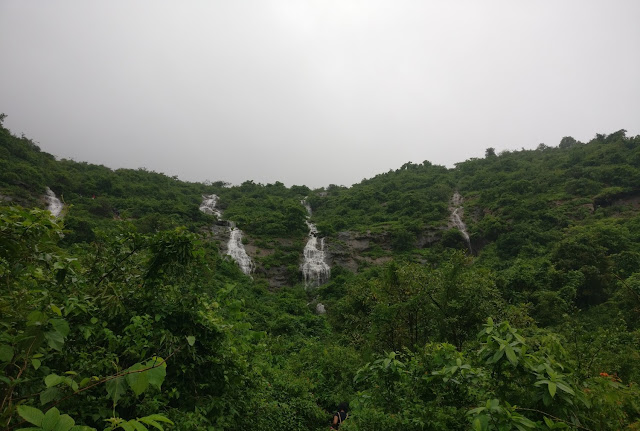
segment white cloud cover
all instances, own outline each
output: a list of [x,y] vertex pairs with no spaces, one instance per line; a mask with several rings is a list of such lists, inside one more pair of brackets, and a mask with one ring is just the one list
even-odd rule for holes
[[486,148],[507,149],[534,148],[540,143],[555,145],[567,134],[585,142],[598,133],[609,133],[625,127],[631,135],[640,134],[640,1],[541,0],[537,1],[298,1],[117,1],[113,2],[4,0],[0,5],[0,111],[9,114],[4,125],[39,142],[42,149],[55,155],[114,167],[142,167],[196,181],[208,180],[275,182],[316,186],[352,183],[399,166],[408,161],[451,165],[471,157],[482,157]]

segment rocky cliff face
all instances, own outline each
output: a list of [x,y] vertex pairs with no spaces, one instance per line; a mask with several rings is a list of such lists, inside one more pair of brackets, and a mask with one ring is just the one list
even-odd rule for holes
[[[266,280],[272,289],[303,283],[308,287],[314,287],[327,281],[328,277],[319,279],[318,274],[329,273],[331,267],[339,266],[355,273],[366,267],[383,264],[391,260],[396,252],[397,240],[392,232],[381,230],[377,232],[368,231],[364,232],[344,231],[326,238],[320,238],[317,229],[308,219],[309,235],[305,238],[289,239],[279,238],[257,239],[245,234],[242,242],[248,258],[252,261],[252,274],[258,279]],[[442,226],[427,228],[415,235],[411,242],[411,248],[428,248],[439,242],[446,231],[454,227],[466,229],[462,221],[462,198],[455,195],[451,205],[451,217],[448,224],[444,221]],[[212,238],[218,242],[222,254],[229,254],[230,235],[231,231],[228,222],[220,221],[209,229]],[[322,271],[312,271],[309,262],[322,266]],[[468,235],[463,239],[469,244]]]
[[[362,232],[343,231],[337,234],[337,239],[330,239],[328,250],[328,260],[332,266],[339,265],[353,272],[357,272],[362,266],[377,265],[384,264],[392,259],[393,249],[393,238],[390,232],[374,233],[370,231]],[[443,229],[427,229],[415,237],[415,246],[419,248],[429,247],[439,241]]]
[[[245,234],[243,237],[244,249],[253,263],[252,275],[257,279],[266,279],[271,289],[275,289],[294,284],[299,281],[297,274],[292,274],[289,268],[285,265],[274,265],[263,263],[275,255],[278,249],[299,249],[301,254],[304,247],[304,239],[297,240],[278,238],[272,239],[268,244],[264,242],[255,239]],[[225,221],[208,227],[207,232],[211,240],[217,243],[219,249],[221,254],[225,255],[229,254],[228,246],[231,232]]]
[[280,238],[273,239],[268,245],[261,241],[257,241],[249,237],[248,242],[245,246],[246,251],[253,259],[256,265],[255,274],[264,278],[268,281],[270,289],[277,289],[285,286],[289,286],[301,281],[301,275],[298,271],[297,265],[290,269],[287,265],[272,265],[268,263],[270,257],[276,256],[279,250],[302,250],[304,246],[304,241],[301,237],[299,240]]

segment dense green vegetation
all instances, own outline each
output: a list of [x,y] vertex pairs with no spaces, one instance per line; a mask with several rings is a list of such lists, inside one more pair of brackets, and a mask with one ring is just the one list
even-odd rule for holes
[[[559,146],[501,153],[488,149],[485,158],[460,162],[455,169],[411,163],[348,188],[335,186],[313,191],[305,187],[246,182],[241,185],[188,183],[146,170],[111,170],[106,167],[55,159],[25,137],[15,137],[5,127],[0,128],[0,378],[0,424],[1,428],[69,431],[94,429],[325,430],[339,401],[350,401],[352,411],[342,430],[533,430],[556,429],[595,430],[640,429],[640,137],[627,138],[624,131],[598,136],[586,145],[566,137]],[[367,237],[368,248],[350,252],[361,265],[356,273],[334,262],[331,281],[315,290],[304,290],[298,271],[306,234],[305,211],[300,202],[306,195],[314,211],[314,220],[331,244],[345,244],[349,235]],[[222,240],[210,231],[217,220],[198,211],[202,194],[218,194],[225,219],[234,221],[247,233],[247,243],[267,253],[255,256],[261,271],[248,278],[218,249]],[[449,201],[455,190],[462,193],[473,253],[469,251],[458,230],[448,228]],[[43,208],[42,194],[48,185],[67,203],[64,218],[55,220]],[[274,290],[269,279],[272,268],[283,268],[287,285]],[[318,301],[326,306],[327,314],[314,313]]]
[[388,229],[390,224],[416,229],[426,226],[440,223],[448,214],[447,208],[454,186],[447,169],[441,166],[435,166],[426,161],[420,165],[408,163],[397,170],[377,176],[369,180],[364,180],[350,188],[335,186],[329,186],[324,194],[312,196],[310,202],[319,221],[319,227],[329,234],[343,230],[365,230]]

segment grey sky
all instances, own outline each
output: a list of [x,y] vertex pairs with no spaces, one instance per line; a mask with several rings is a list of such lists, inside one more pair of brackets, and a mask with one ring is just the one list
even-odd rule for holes
[[631,136],[640,133],[640,0],[420,1],[390,0],[246,1],[46,1],[0,0],[0,111],[9,115],[4,125],[39,142],[42,149],[57,156],[116,167],[144,167],[188,180],[281,182],[319,187],[331,183],[348,185],[397,167],[408,161],[451,165],[471,157],[483,157],[485,148],[507,149],[534,148],[540,143],[555,146],[567,134],[585,142],[595,135],[626,128]]

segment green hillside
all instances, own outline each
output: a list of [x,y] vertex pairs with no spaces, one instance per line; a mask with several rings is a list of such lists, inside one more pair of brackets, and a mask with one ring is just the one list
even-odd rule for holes
[[[0,427],[12,430],[166,429],[173,430],[326,430],[339,402],[348,401],[352,411],[340,430],[607,430],[640,429],[640,136],[628,137],[623,130],[582,143],[567,136],[558,146],[500,153],[488,148],[485,157],[457,163],[456,168],[410,163],[350,187],[332,185],[324,189],[246,182],[240,185],[191,183],[144,169],[118,169],[67,160],[58,160],[25,137],[18,137],[2,126],[0,130],[0,307]],[[305,196],[328,247],[331,279],[321,287],[305,289],[300,269],[308,230],[301,201]],[[244,231],[243,241],[257,268],[250,278],[224,253],[229,233],[225,223],[199,210],[203,195],[217,194],[223,217]],[[460,193],[470,244],[450,220],[454,193]],[[44,210],[47,186],[66,204],[59,220]],[[326,314],[316,312],[317,304],[326,307]]]

